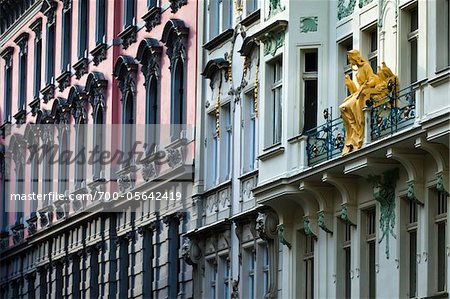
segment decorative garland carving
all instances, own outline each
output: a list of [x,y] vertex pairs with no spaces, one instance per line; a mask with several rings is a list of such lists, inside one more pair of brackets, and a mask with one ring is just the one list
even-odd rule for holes
[[284,31],[279,31],[281,32],[268,32],[265,37],[264,44],[264,56],[271,54],[273,56],[276,54],[277,50],[283,46],[284,44]]
[[[356,0],[342,0],[338,0],[338,20],[340,20],[352,14],[354,10],[356,2]],[[345,2],[347,1],[348,1],[347,7],[346,5],[345,7]]]
[[372,2],[374,0],[359,0],[359,7],[361,8],[368,4]]
[[268,16],[265,20],[267,21],[269,19],[273,16],[285,10],[285,6],[282,7],[281,4],[281,0],[269,0],[269,12]]
[[300,20],[300,31],[301,33],[316,32],[318,29],[318,16],[312,16],[308,17],[301,17]]
[[395,223],[395,194],[396,182],[398,178],[398,169],[393,170],[385,172],[383,175],[384,178],[382,182],[381,176],[369,176],[368,181],[372,183],[373,187],[373,193],[374,197],[380,204],[380,229],[382,233],[379,243],[381,243],[385,237],[386,239],[386,258],[389,259],[389,234],[396,238],[394,231]]
[[444,178],[442,172],[441,172],[436,175],[437,179],[436,189],[437,191],[442,193],[446,195],[447,196],[449,196],[450,194],[445,188],[444,182]]

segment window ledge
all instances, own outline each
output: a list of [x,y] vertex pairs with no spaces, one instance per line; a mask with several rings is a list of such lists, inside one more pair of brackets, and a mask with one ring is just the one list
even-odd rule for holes
[[98,66],[100,63],[101,62],[106,59],[107,45],[106,43],[100,43],[96,45],[96,46],[92,51],[91,49],[90,53],[93,57],[93,62],[95,66]]
[[4,138],[10,134],[11,128],[11,121],[7,120],[5,120],[3,124],[0,127],[0,132],[2,137]]
[[241,23],[243,26],[248,27],[253,24],[260,20],[261,10],[262,9],[258,9],[256,10],[245,17],[241,22]]
[[142,16],[142,20],[146,21],[145,22],[146,31],[149,32],[158,25],[161,24],[161,7],[152,7],[147,13]]
[[26,119],[26,110],[22,109],[20,109],[13,117],[15,120],[16,118],[16,124],[24,124]]
[[32,116],[35,116],[40,107],[40,99],[41,98],[37,97],[35,98],[30,102],[28,106],[32,109],[31,110]]
[[60,92],[64,91],[65,87],[66,88],[71,85],[70,84],[71,72],[69,71],[64,71],[60,76],[56,78],[56,80],[58,83],[58,88]]
[[283,152],[284,154],[285,148],[279,143],[265,149],[263,154],[261,154],[258,158],[262,161],[264,161],[274,157],[282,154]]
[[237,178],[242,181],[243,180],[244,180],[253,176],[257,176],[258,172],[258,169],[253,169],[255,170],[248,171],[242,174]]
[[46,103],[51,99],[54,98],[55,94],[55,86],[53,83],[49,83],[40,91],[43,96],[43,100],[45,104]]
[[127,49],[130,45],[137,41],[136,36],[137,30],[137,26],[133,25],[128,25],[123,31],[118,34],[118,37],[122,39],[122,43],[123,49]]
[[436,71],[436,76],[430,79],[429,79],[428,83],[434,87],[435,86],[437,86],[449,81],[450,79],[450,67],[449,67],[442,69],[437,72]]
[[79,59],[79,61],[74,64],[73,67],[75,70],[75,75],[77,79],[80,79],[83,75],[88,73],[88,58],[84,57],[84,58]]
[[216,48],[224,43],[232,37],[234,33],[234,29],[231,28],[224,31],[218,35],[213,38],[208,42],[203,45],[203,48],[210,51]]

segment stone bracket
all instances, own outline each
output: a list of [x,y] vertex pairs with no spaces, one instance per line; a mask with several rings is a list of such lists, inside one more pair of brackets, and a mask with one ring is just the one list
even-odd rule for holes
[[341,213],[340,218],[346,222],[352,225],[356,225],[356,208],[354,203],[356,196],[356,192],[354,188],[354,177],[350,176],[344,177],[336,174],[328,173],[324,173],[322,177],[322,181],[330,184],[336,187],[340,194],[342,198],[341,209]]

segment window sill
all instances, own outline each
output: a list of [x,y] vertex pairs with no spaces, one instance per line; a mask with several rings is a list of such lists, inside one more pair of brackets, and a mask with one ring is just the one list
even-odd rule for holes
[[49,83],[40,91],[43,96],[43,99],[44,103],[47,103],[50,99],[54,98],[55,94],[55,85],[51,83]]
[[18,111],[13,117],[16,121],[16,124],[24,124],[26,120],[26,110],[22,109]]
[[234,29],[231,28],[224,31],[218,35],[213,38],[209,41],[203,45],[203,48],[210,51],[213,50],[223,44],[227,41],[232,37],[234,33]]
[[434,87],[442,84],[449,81],[450,79],[450,67],[448,67],[435,72],[436,76],[430,79],[429,79],[428,83]]
[[77,62],[73,65],[73,67],[75,71],[75,75],[77,79],[80,79],[83,75],[88,73],[88,58],[84,58],[86,57],[82,58]]
[[58,83],[58,88],[60,92],[65,91],[63,90],[69,86],[70,86],[70,82],[71,72],[69,71],[64,71],[60,76],[56,78],[56,80]]
[[136,36],[137,30],[137,26],[133,25],[128,25],[123,31],[118,34],[118,37],[122,39],[122,43],[123,49],[127,49],[129,46],[137,41]]
[[285,149],[282,145],[281,147],[281,143],[277,143],[268,148],[264,149],[264,153],[258,157],[261,161],[264,161],[274,157],[280,155],[284,153]]
[[143,17],[142,15],[142,19],[145,23],[146,31],[149,32],[158,25],[161,24],[161,8],[159,7],[152,7]]
[[101,62],[106,59],[106,55],[107,45],[106,43],[100,43],[96,45],[96,46],[92,51],[91,49],[90,53],[93,57],[93,62],[95,66],[98,66],[100,63]]
[[32,116],[35,116],[40,107],[40,99],[41,98],[37,97],[33,99],[34,100],[30,102],[28,106],[31,108],[31,109]]

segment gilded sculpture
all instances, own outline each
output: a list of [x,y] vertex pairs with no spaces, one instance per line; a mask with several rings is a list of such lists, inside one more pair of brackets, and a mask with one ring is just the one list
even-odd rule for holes
[[346,75],[345,82],[350,94],[339,107],[346,131],[345,145],[341,155],[344,155],[358,149],[362,146],[364,139],[364,133],[365,119],[363,109],[367,100],[371,100],[378,101],[377,105],[384,103],[381,99],[388,95],[394,85],[397,91],[398,88],[397,78],[383,61],[382,67],[378,67],[377,74],[374,73],[371,66],[368,61],[361,57],[359,50],[354,49],[348,52],[348,60],[353,71],[356,71],[356,79],[358,86],[353,82],[349,75]]

